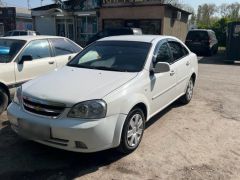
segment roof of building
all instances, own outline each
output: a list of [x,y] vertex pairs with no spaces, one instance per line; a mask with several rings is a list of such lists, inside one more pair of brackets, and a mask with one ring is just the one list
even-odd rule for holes
[[[114,8],[125,7],[132,6],[130,7],[137,6],[164,6],[174,10],[179,11],[186,14],[190,15],[191,13],[178,7],[176,7],[170,4],[165,4],[161,3],[161,1],[149,1],[145,2],[135,2],[134,4],[130,2],[129,3],[125,2],[126,3],[107,5],[109,4],[103,4],[101,8]],[[59,5],[55,4],[51,4],[49,5],[43,6],[31,9],[33,11],[42,11],[57,8],[59,8]],[[68,0],[63,2],[67,5],[69,6],[74,1]]]
[[169,38],[177,39],[176,38],[171,36],[157,35],[122,35],[120,36],[114,36],[108,37],[98,40],[99,41],[128,41],[145,42],[150,43],[157,39],[159,40]]

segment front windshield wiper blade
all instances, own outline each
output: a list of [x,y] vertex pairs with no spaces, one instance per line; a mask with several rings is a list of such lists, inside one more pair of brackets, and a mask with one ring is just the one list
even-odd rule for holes
[[129,72],[126,70],[124,70],[116,68],[111,67],[99,66],[92,66],[93,69],[103,70],[110,71],[114,71],[125,72]]

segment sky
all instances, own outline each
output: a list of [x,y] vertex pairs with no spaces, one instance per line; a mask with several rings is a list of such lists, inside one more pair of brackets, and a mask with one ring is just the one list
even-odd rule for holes
[[[185,4],[187,4],[193,7],[194,7],[195,11],[197,9],[198,5],[206,3],[214,3],[218,5],[219,5],[223,3],[231,3],[239,1],[240,0],[180,0]],[[28,0],[2,0],[3,2],[9,6],[27,7],[28,7],[27,2]],[[34,8],[40,6],[41,6],[41,0],[29,0],[30,3],[30,8]],[[51,4],[52,2],[52,0],[42,0],[42,4],[44,5]]]

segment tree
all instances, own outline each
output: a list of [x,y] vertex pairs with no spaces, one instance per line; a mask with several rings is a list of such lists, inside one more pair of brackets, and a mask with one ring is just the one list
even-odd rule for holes
[[240,18],[240,3],[235,3],[229,4],[223,3],[225,4],[220,5],[219,10],[220,8],[220,13],[223,18],[229,18],[233,20],[236,20]]
[[213,19],[217,19],[214,16],[217,11],[217,6],[214,4],[203,4],[198,7],[197,16],[197,18],[196,16],[198,26],[202,28],[206,28],[210,26],[213,22]]

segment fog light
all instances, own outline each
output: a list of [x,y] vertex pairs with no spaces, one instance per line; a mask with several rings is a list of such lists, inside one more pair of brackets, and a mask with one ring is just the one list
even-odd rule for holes
[[79,141],[75,141],[76,148],[84,149],[88,149],[86,145],[82,142]]

